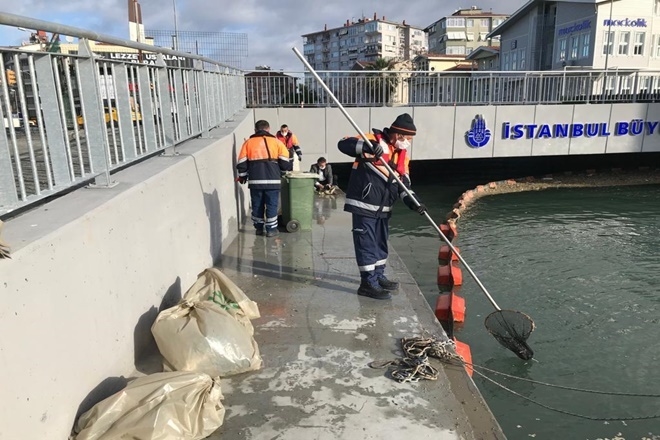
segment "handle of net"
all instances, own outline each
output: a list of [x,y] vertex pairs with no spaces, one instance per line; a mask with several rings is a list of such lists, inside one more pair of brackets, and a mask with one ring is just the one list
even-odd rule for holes
[[[331,99],[335,102],[339,109],[353,127],[359,134],[366,144],[371,142],[366,135],[355,122],[329,88],[296,47],[291,49],[323,88]],[[501,310],[486,288],[468,264],[433,220],[427,212],[423,214],[442,239],[457,257],[496,310]],[[393,176],[397,183],[415,203],[418,208],[421,205],[414,195],[403,183],[394,172],[387,162],[381,161],[382,165],[385,167],[389,174]]]

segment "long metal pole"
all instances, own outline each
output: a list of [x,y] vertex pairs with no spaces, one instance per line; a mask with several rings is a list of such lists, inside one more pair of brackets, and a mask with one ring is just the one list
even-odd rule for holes
[[[298,49],[294,47],[293,50],[296,55],[324,89],[326,92],[337,105],[339,109],[359,134],[366,143],[372,143],[369,139],[351,117],[330,89],[311,66]],[[486,288],[481,282],[477,276],[453,245],[449,239],[444,235],[440,229],[427,212],[423,212],[425,217],[461,262],[491,303],[496,310],[501,310]],[[412,192],[406,187],[394,172],[387,162],[381,161],[382,164],[399,185],[415,203],[419,208],[420,204],[414,196]]]

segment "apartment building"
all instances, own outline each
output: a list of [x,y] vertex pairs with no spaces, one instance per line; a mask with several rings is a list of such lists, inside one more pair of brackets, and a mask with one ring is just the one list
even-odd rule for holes
[[380,58],[403,60],[410,60],[419,54],[428,51],[428,43],[427,36],[423,29],[409,25],[404,21],[400,23],[386,20],[385,15],[380,19],[375,13],[372,19],[364,18],[354,21],[347,20],[342,27],[328,29],[303,35],[304,43],[304,54],[313,68],[319,70],[349,70],[359,61],[371,61]]
[[499,27],[490,33],[488,37],[501,38],[500,57],[501,70],[557,70],[566,68],[631,69],[660,68],[660,0],[530,0]]
[[480,46],[499,46],[499,37],[488,37],[489,33],[508,18],[508,14],[493,13],[492,11],[484,11],[476,5],[466,9],[459,9],[450,16],[441,18],[424,29],[428,35],[429,52],[437,54],[460,55],[468,55]]

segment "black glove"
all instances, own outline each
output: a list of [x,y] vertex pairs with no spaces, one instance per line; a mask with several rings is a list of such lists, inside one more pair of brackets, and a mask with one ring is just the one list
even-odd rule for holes
[[301,153],[297,153],[297,154],[299,161],[302,161],[302,155]]
[[427,210],[426,206],[418,200],[419,205],[417,205],[413,199],[413,197],[406,195],[406,196],[403,200],[407,207],[412,210],[417,212],[421,215],[423,215]]
[[246,176],[239,176],[238,178],[238,182],[241,184],[245,184],[248,180],[248,177]]
[[328,184],[327,183],[324,187],[325,190],[330,190],[332,186]]
[[363,146],[363,152],[367,153],[372,154],[378,158],[382,156],[383,152],[384,152],[382,147],[378,141],[373,140],[368,143],[364,143]]

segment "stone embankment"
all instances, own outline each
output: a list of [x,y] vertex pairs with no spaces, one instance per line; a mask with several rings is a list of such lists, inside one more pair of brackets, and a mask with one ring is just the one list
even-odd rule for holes
[[452,210],[448,213],[446,219],[449,224],[454,223],[477,200],[483,197],[494,195],[527,191],[537,191],[554,188],[569,188],[602,187],[660,184],[660,168],[644,167],[633,169],[612,168],[607,170],[588,169],[582,172],[567,172],[560,174],[550,174],[540,177],[527,176],[527,177],[502,181],[493,181],[466,191],[462,194],[454,205]]

